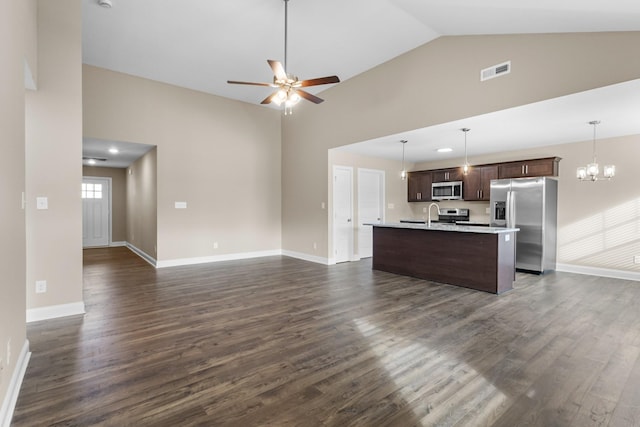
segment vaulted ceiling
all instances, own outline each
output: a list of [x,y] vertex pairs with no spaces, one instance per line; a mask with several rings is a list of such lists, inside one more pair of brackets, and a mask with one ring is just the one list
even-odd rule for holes
[[[627,31],[640,31],[640,2],[631,0],[483,0],[299,0],[290,0],[288,4],[288,71],[304,79],[336,74],[344,81],[425,43],[445,35]],[[268,87],[229,85],[226,80],[270,82],[273,76],[266,59],[284,61],[284,0],[186,0],[174,1],[140,0],[113,0],[111,9],[98,6],[98,0],[82,0],[83,27],[82,46],[84,63],[233,99],[257,104],[272,91]],[[387,145],[403,135],[391,135],[378,141],[378,147]],[[566,138],[588,139],[588,128]],[[308,89],[316,94],[330,85]],[[489,126],[491,122],[479,120],[477,126]],[[416,154],[412,161],[428,160]],[[486,135],[495,141],[500,139],[500,135]],[[365,152],[375,145],[374,140]],[[449,156],[459,156],[459,151]]]

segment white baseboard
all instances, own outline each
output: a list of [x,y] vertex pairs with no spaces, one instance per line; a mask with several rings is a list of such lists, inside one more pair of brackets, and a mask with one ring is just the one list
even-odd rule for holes
[[282,250],[269,250],[267,251],[263,251],[239,253],[227,254],[214,256],[210,256],[190,258],[185,258],[169,260],[156,261],[156,267],[160,268],[180,266],[191,265],[205,263],[246,259],[270,256],[282,255]]
[[114,241],[116,242],[111,242],[109,246],[112,247],[123,247],[127,245],[127,242],[123,241]]
[[83,301],[79,302],[49,306],[30,309],[27,309],[26,314],[26,321],[27,323],[75,315],[85,314],[85,306]]
[[628,280],[640,281],[640,272],[636,272],[621,270],[610,269],[584,266],[558,263],[556,266],[557,271],[581,274],[605,277]]
[[146,261],[150,264],[155,267],[157,267],[157,263],[156,259],[149,255],[145,252],[128,242],[125,242],[126,247]]
[[0,427],[8,427],[10,426],[23,379],[26,371],[31,354],[29,351],[29,341],[25,340],[21,351],[18,357],[15,369],[12,375],[7,392],[0,408]]
[[332,262],[330,259],[299,252],[284,250],[282,250],[282,255],[287,256],[294,258],[312,262],[320,264],[327,265],[335,264],[335,261]]

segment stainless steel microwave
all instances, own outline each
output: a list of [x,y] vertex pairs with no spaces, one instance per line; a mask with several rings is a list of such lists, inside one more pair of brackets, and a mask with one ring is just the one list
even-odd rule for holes
[[450,182],[438,182],[432,183],[432,192],[431,196],[432,200],[462,200],[462,181],[452,181]]

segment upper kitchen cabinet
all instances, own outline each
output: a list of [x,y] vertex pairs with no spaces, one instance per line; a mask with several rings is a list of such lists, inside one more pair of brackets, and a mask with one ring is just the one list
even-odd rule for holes
[[432,182],[441,182],[458,181],[462,181],[463,174],[462,173],[461,168],[452,168],[448,169],[432,170]]
[[408,202],[422,202],[431,201],[431,192],[432,176],[430,171],[408,172]]
[[536,159],[529,160],[505,163],[498,164],[498,179],[508,178],[535,177],[542,176],[558,176],[558,165],[561,158],[557,157],[552,157],[548,158]]
[[467,175],[463,177],[463,199],[466,201],[490,201],[490,183],[492,179],[498,179],[498,165],[489,165],[485,166],[471,167]]

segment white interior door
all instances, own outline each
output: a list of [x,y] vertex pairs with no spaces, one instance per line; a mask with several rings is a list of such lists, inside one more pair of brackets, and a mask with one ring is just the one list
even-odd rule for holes
[[83,177],[82,186],[83,224],[83,247],[108,246],[110,243],[110,230],[111,226],[110,219],[110,178],[90,177]]
[[363,224],[378,224],[384,221],[384,182],[385,176],[384,171],[380,170],[364,169],[358,169],[358,254],[360,258],[372,257],[373,253],[372,241],[373,239],[373,226]]
[[335,263],[350,261],[353,250],[353,193],[352,185],[353,177],[353,169],[350,167],[334,166],[333,171],[333,224],[334,234],[333,238],[334,254]]

